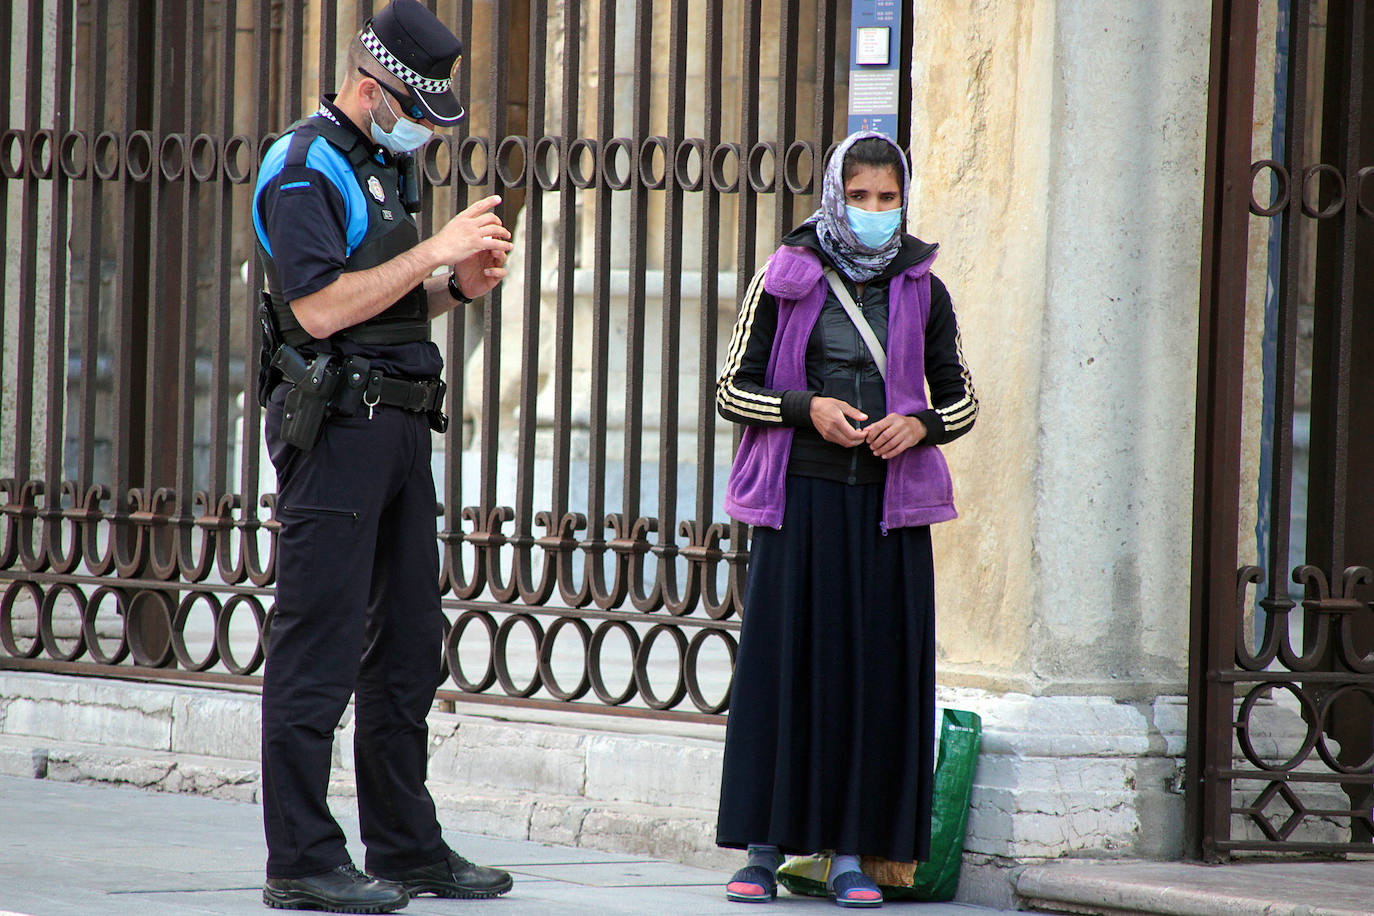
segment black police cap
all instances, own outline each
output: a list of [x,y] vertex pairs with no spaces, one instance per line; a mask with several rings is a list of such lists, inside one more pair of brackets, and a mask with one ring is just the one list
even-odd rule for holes
[[440,124],[452,124],[461,119],[465,113],[454,92],[453,75],[464,51],[461,42],[439,19],[417,0],[394,0],[367,22],[361,36],[362,42],[382,66],[405,83],[430,120]]

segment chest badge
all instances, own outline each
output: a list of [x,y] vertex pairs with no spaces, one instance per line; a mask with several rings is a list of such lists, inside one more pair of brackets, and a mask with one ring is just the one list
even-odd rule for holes
[[368,189],[373,198],[379,203],[385,202],[385,193],[377,176],[373,175],[368,178],[367,183]]

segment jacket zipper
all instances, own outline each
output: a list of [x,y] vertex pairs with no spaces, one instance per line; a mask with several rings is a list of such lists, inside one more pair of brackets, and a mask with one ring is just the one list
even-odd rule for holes
[[[856,409],[863,411],[861,394],[862,370],[860,363],[856,360],[854,371],[854,405]],[[857,445],[850,449],[851,456],[848,480],[848,485],[855,485],[857,480],[858,449],[864,446]],[[850,322],[852,332],[854,336],[856,347],[866,347],[856,326]],[[856,302],[862,315],[862,300]],[[855,349],[856,354],[862,351]]]

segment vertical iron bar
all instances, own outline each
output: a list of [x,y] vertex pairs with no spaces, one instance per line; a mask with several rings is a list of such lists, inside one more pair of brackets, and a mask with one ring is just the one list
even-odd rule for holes
[[48,374],[47,464],[44,475],[47,489],[45,503],[49,519],[45,527],[59,525],[63,482],[65,478],[66,410],[68,363],[67,325],[68,297],[70,279],[68,262],[70,182],[60,162],[61,145],[72,120],[70,111],[74,33],[74,12],[72,0],[59,0],[54,39],[53,110],[52,140],[48,147],[52,162],[51,197],[52,210],[49,261]]
[[737,275],[736,290],[741,293],[745,290],[754,272],[757,231],[757,195],[749,181],[748,156],[758,140],[760,79],[759,49],[761,37],[761,3],[744,3],[743,43],[743,58],[741,82],[741,141],[742,155],[739,167],[738,230],[736,271]]
[[[740,83],[742,88],[741,146],[744,158],[740,162],[738,209],[738,230],[736,264],[736,299],[742,296],[755,271],[757,236],[757,197],[748,176],[747,157],[758,139],[759,101],[759,50],[761,35],[761,3],[746,3],[743,33],[743,63]],[[731,563],[739,565],[747,563],[747,526],[733,519],[730,524]],[[737,425],[734,431],[734,448],[738,450],[740,431]]]
[[184,302],[177,301],[184,290],[179,273],[181,260],[172,254],[182,230],[178,204],[160,169],[160,142],[177,121],[173,91],[164,91],[169,87],[181,85],[175,81],[173,43],[177,22],[184,14],[183,0],[155,0],[152,70],[151,169],[147,180],[151,199],[149,232],[151,243],[146,269],[151,280],[142,326],[149,342],[148,357],[144,369],[145,412],[144,421],[146,448],[143,481],[151,494],[158,487],[170,486],[176,474],[177,452],[164,446],[172,441],[181,446],[180,435],[173,431],[169,414],[175,416],[175,403],[181,401],[175,382],[176,343],[184,316]]
[[1289,50],[1287,103],[1285,117],[1285,165],[1289,178],[1290,200],[1282,215],[1280,224],[1282,259],[1280,267],[1278,307],[1278,353],[1275,361],[1274,456],[1271,486],[1271,532],[1268,547],[1268,594],[1261,604],[1268,614],[1287,614],[1295,605],[1288,596],[1289,551],[1293,463],[1293,422],[1295,406],[1297,327],[1301,278],[1301,193],[1292,193],[1294,176],[1301,174],[1306,134],[1308,41],[1312,0],[1292,0],[1289,21]]
[[337,10],[338,0],[321,0],[320,23],[320,40],[318,74],[318,92],[321,97],[327,92],[337,90],[336,73],[339,38],[338,33],[338,14]]
[[[147,96],[153,92],[156,55],[142,38],[155,34],[154,3],[140,0],[125,21],[124,99],[124,148],[119,177],[119,246],[116,271],[116,319],[112,331],[114,350],[114,386],[112,397],[116,417],[113,441],[114,477],[113,481],[115,554],[123,575],[137,575],[140,571],[131,552],[138,534],[129,527],[127,494],[148,483],[144,458],[147,448],[145,421],[150,407],[145,375],[137,371],[150,363],[148,328],[152,283],[147,266],[151,261],[151,185],[158,180],[151,173],[145,181],[136,181],[131,173],[134,164],[128,156],[134,133],[144,125],[152,126],[152,101]],[[155,150],[150,153],[156,165]]]
[[1328,45],[1326,75],[1329,102],[1323,117],[1322,160],[1333,164],[1346,178],[1343,213],[1319,222],[1314,333],[1312,428],[1309,503],[1308,561],[1323,566],[1334,589],[1346,566],[1346,535],[1348,523],[1350,374],[1356,261],[1355,254],[1359,222],[1356,195],[1359,186],[1353,179],[1361,167],[1359,110],[1363,100],[1365,3],[1336,1],[1329,8],[1328,35],[1342,40],[1338,47]]
[[[684,193],[675,173],[678,152],[685,141],[689,0],[672,0],[669,17],[670,39],[667,144],[664,152],[665,222],[663,253],[663,293],[659,419],[660,432],[658,529],[654,553],[657,558],[657,585],[646,594],[633,594],[635,608],[642,611],[654,610],[670,597],[678,606],[677,559],[679,552],[677,525],[679,478],[679,407],[680,387]],[[698,494],[713,470],[709,464],[697,467],[696,486]],[[701,274],[702,291],[715,279]],[[710,151],[703,155],[703,178],[709,173],[705,163]],[[698,438],[705,438],[704,432],[698,428]]]
[[86,89],[91,102],[87,141],[89,197],[88,234],[85,259],[87,283],[81,332],[81,376],[82,400],[78,432],[80,447],[78,480],[82,494],[96,484],[98,475],[95,466],[95,443],[98,435],[97,412],[100,372],[100,345],[99,318],[102,313],[101,294],[104,254],[103,238],[105,182],[96,176],[95,142],[105,126],[106,95],[110,84],[107,75],[107,4],[93,3],[88,31],[91,47]]
[[282,110],[279,114],[277,129],[282,129],[304,113],[302,62],[304,58],[303,41],[305,4],[300,2],[286,2],[281,5],[283,11],[281,67],[283,80]]
[[812,161],[813,178],[812,182],[813,194],[819,198],[824,171],[825,153],[836,140],[834,136],[835,123],[835,84],[832,76],[837,47],[838,20],[837,7],[838,0],[819,0],[817,12],[816,68],[815,75],[816,85],[814,115],[817,132],[815,136],[815,155]]
[[1215,676],[1233,666],[1235,655],[1234,591],[1237,550],[1244,320],[1247,257],[1249,176],[1257,30],[1257,6],[1247,0],[1216,0],[1213,9],[1211,72],[1204,207],[1203,260],[1199,338],[1198,411],[1195,478],[1191,637],[1187,762],[1188,854],[1213,859],[1218,855],[1216,844],[1230,837],[1230,781],[1217,773],[1230,763],[1233,689]]
[[[22,484],[32,477],[32,460],[34,387],[21,381],[34,378],[36,326],[38,221],[40,197],[37,171],[29,161],[30,140],[41,128],[42,92],[26,90],[24,100],[25,150],[20,157],[26,164],[21,182],[22,192],[20,212],[19,305],[17,319],[17,378],[22,382],[16,386],[14,407],[16,420],[14,443],[14,479]],[[42,0],[28,0],[24,68],[30,73],[41,74],[43,70],[43,49],[44,13]]]
[[[201,261],[201,189],[192,176],[189,148],[201,122],[201,80],[190,78],[190,74],[202,72],[201,44],[205,26],[204,0],[185,2],[177,18],[184,43],[184,62],[176,68],[171,81],[162,83],[170,91],[179,86],[184,94],[179,124],[166,120],[169,129],[180,129],[184,139],[183,154],[180,250],[181,303],[162,299],[161,312],[180,309],[181,334],[178,349],[179,364],[175,414],[170,408],[166,413],[176,417],[175,433],[179,458],[176,485],[178,524],[187,537],[194,509],[193,494],[197,488],[195,456],[197,439],[196,406],[199,385],[197,333],[201,317],[201,300],[198,281]],[[208,445],[212,450],[223,446],[212,439]]]
[[798,70],[798,38],[800,7],[798,0],[780,0],[783,9],[779,18],[779,51],[777,121],[776,147],[778,152],[774,162],[775,236],[778,241],[792,228],[794,195],[788,186],[785,173],[785,161],[788,148],[796,138],[797,104],[797,88],[795,76]]
[[[577,200],[580,193],[571,180],[572,143],[580,136],[579,85],[581,61],[581,0],[565,0],[563,29],[564,37],[561,112],[559,207],[559,240],[556,315],[554,338],[554,435],[551,482],[551,516],[560,533],[570,506],[572,353],[575,325],[574,314],[577,223]],[[570,601],[571,554],[565,554],[564,570],[569,578],[559,582],[564,601]]]
[[598,79],[596,197],[594,224],[592,356],[588,475],[588,532],[583,544],[586,557],[587,588],[594,596],[601,591],[596,586],[604,579],[606,460],[610,303],[611,292],[612,208],[613,192],[607,180],[607,171],[612,166],[608,147],[614,136],[616,18],[616,4],[610,0],[601,0],[598,30]]
[[[11,60],[13,45],[13,14],[0,15],[0,73],[8,74],[12,71]],[[0,341],[8,339],[6,321],[8,293],[10,287],[8,275],[8,257],[0,258]],[[0,173],[0,213],[9,214],[10,179]],[[0,252],[8,252],[9,219],[0,219]],[[4,347],[0,347],[0,378],[6,378],[5,369],[8,362]],[[7,107],[3,127],[7,129],[10,125],[10,113]],[[0,422],[6,415],[6,411],[0,405]]]
[[710,159],[721,141],[723,45],[723,0],[706,0],[704,98],[705,149],[701,160],[703,194],[701,272],[702,281],[699,331],[701,340],[698,370],[698,433],[697,454],[698,478],[695,516],[700,538],[714,520],[714,477],[716,414],[715,409],[715,384],[718,367],[718,344],[721,205],[720,194],[711,179]]
[[[466,307],[459,307],[449,313],[445,371],[452,413],[457,419],[448,432],[444,452],[445,464],[444,499],[446,536],[461,537],[463,504],[463,451],[466,428],[464,417],[466,398],[465,372],[466,358]],[[459,3],[457,33],[465,49],[465,62],[457,68],[455,89],[459,98],[469,107],[471,80],[472,3],[468,0]],[[470,133],[470,118],[466,117],[459,122],[451,140],[451,152],[449,176],[452,210],[445,218],[467,207],[469,193],[467,183],[461,180],[458,165],[460,146]],[[362,18],[361,2],[358,15]]]
[[[645,359],[644,351],[647,250],[648,190],[644,187],[640,158],[650,130],[649,112],[653,76],[652,67],[654,2],[641,2],[635,7],[632,114],[633,150],[628,157],[631,183],[625,367],[626,381],[623,439],[622,530],[619,537],[627,537],[641,513],[641,477]],[[670,433],[660,418],[660,441]],[[665,295],[670,280],[665,271],[664,278]],[[665,376],[661,384],[666,387],[668,382]]]
[[[496,506],[496,480],[498,473],[500,426],[500,386],[502,290],[499,285],[485,297],[484,322],[481,460],[480,470],[482,515],[486,519]],[[511,18],[508,3],[492,4],[489,55],[489,141],[487,162],[488,194],[505,194],[497,165],[497,151],[506,134],[508,89],[505,50],[509,44]],[[507,224],[514,214],[503,202],[496,211]]]
[[531,540],[534,492],[534,469],[537,436],[539,345],[541,335],[543,190],[536,179],[535,147],[545,130],[546,89],[544,75],[548,41],[548,0],[531,0],[529,29],[530,65],[527,78],[528,115],[526,132],[529,140],[525,161],[525,203],[522,218],[525,229],[523,326],[518,434],[517,474],[515,508],[515,537],[518,543],[515,582],[527,598],[534,587],[530,582],[530,553],[525,544]]
[[[209,494],[213,511],[217,496],[232,490],[228,479],[229,413],[232,402],[229,377],[231,294],[233,240],[232,225],[233,189],[217,158],[215,172],[207,184],[213,203],[206,249],[214,254],[209,297],[211,334],[210,431],[211,442]],[[219,149],[233,132],[237,7],[237,0],[225,0],[220,5],[223,15],[219,42],[206,40],[221,55],[217,83],[217,109],[210,129]],[[245,415],[250,401],[256,406],[254,349],[239,355],[246,358],[243,395]],[[245,421],[243,437],[256,439],[256,427],[248,427]],[[256,311],[252,309],[247,325],[256,326]]]
[[[271,105],[270,94],[271,78],[269,49],[272,41],[271,14],[271,0],[254,0],[253,41],[252,47],[256,64],[253,79],[253,105],[252,128],[249,134],[252,146],[252,163],[249,187],[255,187],[259,164],[260,144],[271,128]],[[244,446],[241,476],[244,493],[242,510],[244,518],[255,526],[257,522],[259,463],[262,458],[261,436],[262,411],[256,399],[245,390],[244,407]],[[244,335],[240,353],[247,354],[257,353],[256,307],[258,291],[263,286],[263,270],[257,258],[252,257],[250,270],[249,301],[243,304],[251,319],[244,323]]]

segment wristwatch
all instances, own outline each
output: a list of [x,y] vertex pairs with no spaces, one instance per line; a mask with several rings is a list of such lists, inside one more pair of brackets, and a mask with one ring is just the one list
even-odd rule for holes
[[470,303],[474,300],[463,293],[458,285],[456,278],[456,272],[451,272],[448,279],[447,285],[448,291],[452,298],[464,304]]

